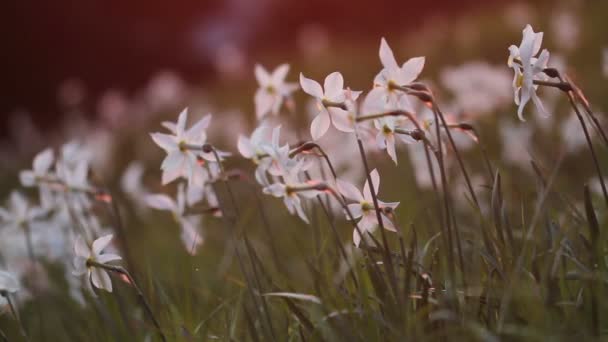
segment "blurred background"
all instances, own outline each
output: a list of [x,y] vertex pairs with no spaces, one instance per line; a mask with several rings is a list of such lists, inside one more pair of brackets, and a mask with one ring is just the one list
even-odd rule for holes
[[[428,57],[423,78],[434,85],[444,99],[459,110],[476,111],[480,108],[463,108],[474,104],[459,102],[455,91],[461,75],[475,75],[480,68],[495,74],[488,84],[482,74],[472,88],[500,87],[499,104],[503,110],[514,113],[514,107],[505,93],[509,70],[506,66],[507,47],[520,41],[522,28],[529,23],[538,31],[545,31],[544,45],[552,52],[552,65],[564,68],[584,85],[606,81],[602,69],[602,50],[608,43],[608,29],[603,17],[607,14],[606,1],[589,0],[483,1],[461,0],[415,1],[411,0],[363,1],[316,0],[300,1],[258,0],[217,0],[168,2],[154,1],[46,1],[10,1],[3,12],[3,70],[2,95],[0,99],[0,173],[10,174],[24,164],[15,163],[49,145],[54,146],[73,138],[99,146],[112,140],[111,135],[136,135],[126,127],[136,126],[141,134],[145,126],[155,127],[159,120],[174,117],[186,105],[198,107],[198,116],[208,111],[219,112],[219,116],[241,118],[223,136],[233,145],[238,133],[249,132],[253,127],[253,94],[257,86],[253,74],[253,65],[258,62],[271,70],[282,62],[292,65],[288,80],[296,83],[299,71],[318,79],[339,69],[352,89],[368,90],[380,66],[377,54],[380,37],[386,37],[400,60],[420,55]],[[600,88],[588,86],[587,94],[600,109],[606,104]],[[497,108],[493,105],[480,111],[491,112]],[[303,126],[308,123],[306,117],[298,122]]]

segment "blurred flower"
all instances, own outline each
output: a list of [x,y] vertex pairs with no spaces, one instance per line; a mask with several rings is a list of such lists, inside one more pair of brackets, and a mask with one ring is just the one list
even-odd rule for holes
[[[311,123],[311,135],[313,140],[317,140],[323,136],[329,128],[333,120],[334,126],[338,129],[345,132],[353,132],[352,125],[348,123],[348,114],[345,103],[346,99],[343,76],[338,72],[334,72],[325,77],[323,89],[318,82],[311,79],[306,78],[301,72],[300,77],[300,85],[304,92],[314,97],[317,102],[318,113]],[[359,92],[355,93],[354,98],[358,97]]]
[[575,13],[562,9],[551,16],[551,29],[555,38],[554,43],[560,48],[566,50],[571,50],[577,47],[580,40],[579,38],[581,29],[579,20]]
[[298,32],[297,40],[298,46],[301,52],[305,57],[312,58],[318,57],[329,48],[330,42],[329,35],[326,29],[322,25],[316,24],[309,24],[302,27]]
[[20,172],[19,177],[22,185],[26,187],[31,187],[36,185],[40,179],[48,177],[50,170],[54,160],[54,154],[52,148],[48,148],[38,153],[34,158],[32,170],[25,170]]
[[21,229],[41,219],[48,212],[45,209],[35,206],[30,205],[24,195],[17,191],[14,191],[10,194],[8,203],[6,207],[0,207],[0,223],[3,228],[12,229]]
[[298,174],[302,169],[303,164],[300,161],[297,165],[289,169],[288,172],[283,175],[283,183],[276,183],[266,186],[263,190],[264,193],[275,197],[282,198],[288,210],[292,215],[297,214],[301,219],[307,223],[310,223],[302,208],[300,196],[311,198],[321,193],[319,190],[314,189],[314,181],[303,182],[298,179]]
[[384,68],[378,73],[374,80],[374,86],[382,88],[387,101],[391,102],[396,100],[403,95],[403,92],[396,90],[395,87],[408,85],[417,79],[423,68],[425,63],[425,57],[418,57],[412,58],[407,61],[400,67],[396,61],[393,52],[384,38],[382,38],[379,53],[380,60]]
[[214,61],[216,69],[223,74],[230,77],[237,77],[243,75],[245,69],[246,57],[245,53],[241,47],[231,42],[225,42],[215,49]]
[[[358,202],[348,204],[348,209],[352,214],[354,219],[362,218],[357,224],[362,233],[368,232],[372,234],[378,225],[378,221],[371,191],[368,181],[366,181],[362,193],[353,185],[345,181],[338,179],[337,184],[338,189],[345,198]],[[379,193],[380,179],[379,172],[375,169],[371,171],[370,176],[373,183],[375,196]],[[385,229],[396,232],[394,225],[391,219],[381,211],[382,221]],[[389,208],[394,209],[399,205],[399,202],[391,202],[389,203],[378,200],[379,209]],[[359,246],[361,237],[356,229],[353,232],[353,241],[356,246]],[[349,220],[350,218],[347,214]]]
[[519,123],[513,123],[508,120],[504,119],[499,122],[499,131],[502,142],[503,158],[506,161],[524,168],[528,166],[531,157],[528,148],[531,144],[533,131],[530,126]]
[[191,186],[187,192],[182,183],[178,186],[176,201],[164,194],[154,194],[145,196],[145,202],[151,207],[155,209],[168,211],[172,214],[173,218],[179,225],[181,230],[180,237],[183,244],[187,251],[192,255],[196,254],[198,247],[203,244],[203,240],[196,227],[201,224],[198,217],[185,215],[187,208],[200,199],[202,195],[195,191],[190,191]]
[[257,165],[263,157],[267,156],[263,146],[270,143],[268,137],[268,132],[269,128],[263,124],[260,124],[251,134],[250,138],[240,135],[238,139],[237,147],[240,154],[246,159],[250,159]]
[[206,141],[206,130],[209,125],[211,118],[210,114],[204,117],[190,128],[186,130],[187,112],[185,108],[180,114],[176,124],[169,122],[162,123],[174,134],[151,133],[151,136],[155,143],[167,152],[167,157],[162,161],[161,170],[163,170],[162,183],[167,184],[180,177],[185,178],[189,184],[195,184],[202,185],[207,177],[206,173],[202,166],[198,163],[198,157],[211,161],[215,161],[214,156],[210,153],[205,153],[200,150]]
[[292,92],[297,89],[297,85],[292,83],[286,83],[285,79],[290,68],[288,64],[282,64],[276,68],[270,75],[263,66],[256,64],[254,71],[259,87],[254,97],[256,116],[258,120],[270,113],[274,114],[278,114],[285,98],[290,96]]
[[512,45],[509,47],[510,55],[508,61],[509,67],[513,68],[515,73],[513,83],[515,103],[519,106],[518,111],[518,116],[522,122],[526,120],[523,117],[523,110],[528,101],[532,99],[538,110],[545,115],[548,115],[536,93],[537,86],[532,82],[536,79],[546,79],[542,70],[546,68],[549,57],[549,53],[545,48],[541,53],[539,57],[535,58],[541,48],[543,32],[535,33],[530,25],[527,25],[523,31],[523,36],[522,41],[519,47]]
[[112,283],[107,271],[98,267],[88,264],[91,262],[95,262],[101,264],[106,264],[113,261],[117,261],[122,259],[119,255],[108,253],[102,253],[105,248],[109,245],[114,235],[110,234],[101,237],[95,240],[90,248],[82,237],[80,235],[76,240],[74,246],[75,257],[74,260],[74,268],[73,275],[80,276],[87,273],[87,278],[93,286],[107,291],[112,293]]
[[121,188],[131,199],[137,199],[144,196],[148,193],[143,184],[143,175],[145,171],[144,164],[140,161],[132,161],[127,167],[124,172],[120,180]]
[[483,114],[487,114],[508,103],[511,96],[511,82],[508,73],[502,68],[497,67],[481,61],[473,61],[457,67],[451,67],[443,69],[440,73],[440,78],[441,82],[454,96],[455,106],[462,110],[467,114],[473,117]]

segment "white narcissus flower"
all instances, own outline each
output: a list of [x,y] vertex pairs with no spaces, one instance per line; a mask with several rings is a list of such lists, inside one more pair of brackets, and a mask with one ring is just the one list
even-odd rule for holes
[[377,75],[374,80],[374,85],[381,88],[385,99],[390,102],[396,100],[404,94],[400,91],[396,90],[394,86],[405,86],[415,81],[421,73],[425,63],[425,57],[415,57],[408,60],[401,66],[398,65],[394,56],[393,52],[384,38],[382,38],[379,51],[379,55],[383,68]]
[[264,125],[260,125],[254,130],[249,138],[241,135],[238,139],[237,147],[239,152],[244,158],[251,159],[255,164],[259,164],[261,159],[266,156],[266,153],[263,146],[270,144],[268,137],[268,131],[269,127]]
[[201,198],[198,193],[191,191],[186,191],[182,183],[178,187],[176,201],[168,196],[163,194],[146,195],[145,201],[149,206],[155,209],[168,211],[173,215],[173,219],[178,223],[181,229],[180,237],[188,253],[194,255],[203,243],[203,239],[196,227],[201,224],[199,218],[194,216],[185,216],[186,208],[190,205]]
[[518,106],[518,116],[521,121],[526,121],[523,117],[523,109],[531,98],[538,110],[542,114],[546,116],[548,115],[542,103],[536,93],[537,85],[534,84],[534,80],[546,80],[546,75],[542,72],[547,66],[549,58],[549,52],[545,48],[536,59],[536,56],[540,50],[543,37],[543,32],[534,32],[531,26],[527,25],[523,31],[523,37],[520,46],[510,45],[509,50],[510,54],[508,60],[508,66],[514,69],[514,77],[513,81],[514,97],[515,102]]
[[89,264],[89,262],[95,262],[101,264],[107,264],[113,261],[117,261],[122,259],[119,255],[108,253],[102,253],[105,248],[109,245],[114,235],[110,234],[101,237],[95,240],[90,248],[81,235],[75,240],[74,249],[75,254],[74,263],[75,268],[73,274],[77,276],[80,276],[86,273],[90,283],[97,288],[112,292],[112,283],[109,275],[106,270]]
[[167,156],[163,161],[161,165],[163,186],[181,177],[187,180],[189,184],[203,185],[208,175],[199,163],[199,157],[210,161],[215,161],[214,156],[210,153],[204,153],[197,149],[188,148],[188,146],[195,146],[199,148],[205,144],[207,136],[206,131],[209,125],[211,119],[211,115],[207,115],[200,120],[190,128],[186,130],[187,112],[185,108],[179,115],[177,123],[166,122],[162,124],[170,130],[173,134],[155,133],[150,134],[155,143],[167,152]]
[[258,120],[270,113],[277,114],[279,111],[285,98],[291,95],[291,93],[297,89],[297,85],[292,83],[286,83],[285,79],[289,70],[289,64],[283,64],[277,67],[270,75],[263,66],[256,64],[254,71],[259,87],[254,97],[256,116]]
[[[263,192],[278,198],[282,198],[288,210],[292,215],[297,214],[301,219],[307,223],[310,223],[302,207],[300,195],[306,198],[311,198],[316,196],[322,192],[311,188],[315,181],[301,182],[298,178],[298,173],[304,168],[303,163],[301,160],[297,165],[293,167],[284,175],[283,174],[284,183],[275,183],[263,188]],[[306,187],[306,191],[302,189]],[[303,190],[298,190],[299,188]]]
[[30,205],[24,195],[17,191],[12,191],[6,208],[0,207],[0,226],[9,229],[19,229],[29,225],[38,221],[47,213],[47,210],[39,207]]
[[[362,194],[353,184],[337,179],[337,188],[344,197],[355,202],[347,205],[354,219],[362,218],[358,223],[359,228],[364,235],[367,232],[372,233],[378,225],[378,221],[373,202],[373,199],[369,183],[366,180]],[[373,183],[375,195],[379,193],[380,177],[378,171],[375,169],[371,171],[370,176]],[[381,212],[382,220],[385,229],[396,232],[396,229],[391,219]],[[399,202],[386,203],[378,200],[378,204],[381,210],[385,208],[395,209],[399,204]],[[361,239],[359,232],[355,229],[353,233],[353,241],[356,246],[359,246]],[[347,214],[349,220],[350,218]]]
[[[344,83],[343,76],[338,72],[334,72],[325,77],[323,89],[319,83],[300,74],[300,85],[304,92],[314,97],[317,101],[317,108],[319,111],[317,115],[313,120],[311,124],[311,135],[314,141],[320,139],[328,130],[332,122],[334,122],[334,126],[338,129],[345,132],[352,132],[353,128],[348,123],[347,119],[348,115],[348,111],[335,106],[345,106],[346,94],[344,88]],[[360,93],[357,92],[355,98]],[[335,122],[337,117],[338,123]]]
[[48,148],[39,153],[34,157],[32,170],[25,170],[20,172],[19,177],[22,185],[28,187],[35,186],[40,178],[44,178],[48,176],[49,172],[54,160],[54,154],[52,149]]

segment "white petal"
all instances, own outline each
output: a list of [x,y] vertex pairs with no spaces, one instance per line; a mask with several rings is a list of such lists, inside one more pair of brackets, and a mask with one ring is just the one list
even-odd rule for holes
[[113,234],[110,234],[103,236],[95,240],[92,245],[92,251],[93,255],[98,256],[110,243],[113,237]]
[[186,156],[184,153],[179,150],[173,150],[168,153],[161,164],[161,170],[173,170],[180,167],[184,162]]
[[[376,168],[370,172],[370,177],[372,181],[374,190],[375,190],[375,194],[377,195],[379,190],[380,184],[380,177],[378,172]],[[372,198],[368,181],[366,181],[364,187],[363,194],[364,198],[368,201],[370,201],[374,198]]]
[[[362,216],[363,213],[362,208],[360,203],[351,203],[353,204],[348,204],[347,206],[351,214],[353,219],[357,219]],[[347,219],[351,220],[348,214],[348,212],[345,213]]]
[[93,268],[91,272],[91,280],[94,286],[100,289],[102,289],[108,291],[108,292],[112,292],[112,283],[110,278],[107,272],[104,270],[97,268]]
[[323,91],[319,83],[311,79],[307,78],[301,73],[300,74],[300,84],[303,90],[303,91],[312,96],[320,99],[323,98]]
[[272,94],[268,93],[265,89],[258,89],[254,97],[254,101],[257,120],[264,118],[263,117],[267,114],[272,111],[275,104],[276,97]]
[[326,77],[324,81],[324,91],[325,97],[333,101],[340,102],[344,100],[343,88],[344,84],[343,75],[339,72],[333,72]]
[[19,173],[19,176],[21,184],[25,187],[30,187],[35,185],[36,183],[36,176],[34,172],[30,170],[24,170]]
[[395,139],[393,134],[391,134],[386,137],[386,145],[387,151],[389,155],[394,162],[396,165],[397,163],[397,159],[395,147]]
[[169,134],[157,133],[151,133],[150,135],[156,144],[166,151],[169,151],[177,149],[177,143],[174,136],[168,135]]
[[181,137],[185,131],[186,124],[187,122],[188,112],[188,108],[185,108],[179,115],[178,120],[176,126],[176,136]]
[[122,260],[122,257],[118,255],[110,253],[105,253],[98,256],[97,255],[96,261],[100,263],[105,264],[109,262],[115,261]]
[[289,64],[281,64],[274,70],[272,74],[271,79],[274,85],[279,85],[283,83],[288,73],[290,68]]
[[75,241],[74,246],[74,251],[77,256],[85,259],[89,257],[91,253],[88,246],[84,240],[83,236],[78,236]]
[[344,181],[340,179],[337,179],[337,187],[340,193],[345,197],[352,200],[359,202],[363,200],[363,197],[361,193],[355,186],[348,182]]
[[327,109],[331,115],[331,120],[336,128],[337,129],[343,132],[349,133],[354,132],[354,124],[349,118],[349,112],[343,110],[339,108],[332,107]]
[[149,206],[156,209],[160,210],[164,210],[175,211],[177,207],[175,201],[166,195],[162,194],[156,194],[154,195],[147,195],[144,199],[145,203]]
[[389,46],[384,37],[383,39],[382,37],[379,52],[379,57],[383,66],[390,72],[393,72],[398,69],[398,65],[396,61],[392,50]]
[[258,64],[256,64],[254,68],[254,73],[257,81],[260,86],[267,86],[270,82],[270,76],[264,67]]
[[360,247],[359,246],[361,239],[360,235],[359,234],[357,229],[354,229],[353,232],[353,242],[356,247]]
[[189,140],[199,141],[201,142],[205,140],[206,133],[206,129],[208,128],[212,118],[212,114],[207,114],[186,132],[186,139]]
[[237,142],[237,147],[240,154],[244,157],[248,159],[252,158],[255,154],[255,152],[251,142],[247,137],[240,135]]
[[52,149],[48,148],[41,152],[36,155],[33,162],[33,170],[38,173],[46,173],[50,167],[53,162],[54,158],[54,154]]
[[330,126],[331,122],[329,114],[326,110],[322,110],[313,120],[311,124],[311,135],[314,140],[318,140],[326,133]]
[[401,69],[401,78],[399,81],[403,83],[402,85],[406,85],[416,80],[423,69],[425,64],[425,57],[416,57],[410,59],[404,63]]

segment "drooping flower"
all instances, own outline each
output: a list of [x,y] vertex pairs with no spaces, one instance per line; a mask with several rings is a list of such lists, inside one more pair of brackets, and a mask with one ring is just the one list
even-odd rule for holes
[[185,108],[179,115],[177,123],[166,122],[162,124],[170,130],[172,134],[156,133],[152,133],[151,136],[155,143],[167,152],[167,156],[163,161],[161,165],[162,175],[162,183],[167,184],[181,177],[187,180],[189,184],[203,185],[207,177],[206,171],[199,163],[199,159],[215,162],[215,157],[210,153],[204,153],[200,148],[205,144],[207,136],[206,131],[211,119],[211,115],[207,115],[200,120],[190,128],[186,130],[187,112]]
[[256,116],[259,120],[270,113],[277,114],[281,107],[285,98],[290,96],[292,92],[297,89],[297,85],[292,83],[286,83],[285,79],[289,70],[289,64],[283,64],[277,67],[270,75],[263,66],[256,64],[254,71],[259,87],[254,97]]
[[88,281],[95,287],[112,293],[112,283],[109,275],[106,270],[90,264],[90,262],[95,262],[101,264],[107,264],[111,262],[121,260],[121,256],[111,253],[102,253],[105,248],[109,245],[114,235],[110,234],[101,237],[95,240],[90,248],[81,235],[77,238],[74,245],[75,258],[74,259],[74,275],[80,276],[86,273]]
[[[323,89],[319,83],[300,74],[300,84],[304,92],[314,97],[317,102],[318,113],[311,123],[311,135],[313,140],[317,140],[325,134],[333,121],[335,127],[341,131],[352,132],[353,130],[344,120],[349,115],[345,104],[346,96],[343,77],[340,72],[334,72],[325,77]],[[335,123],[335,117],[339,120],[338,124]],[[358,91],[355,97],[359,95]]]
[[544,80],[547,78],[543,71],[546,67],[549,59],[549,50],[543,49],[538,58],[536,56],[540,50],[543,37],[543,32],[534,32],[531,26],[527,25],[523,31],[523,37],[520,46],[510,45],[509,50],[510,54],[508,60],[508,66],[514,69],[514,77],[513,81],[514,97],[515,102],[518,106],[518,116],[521,121],[526,121],[523,117],[523,109],[531,98],[539,112],[544,115],[548,115],[542,103],[536,93],[538,85],[534,85],[534,80]]
[[186,209],[196,201],[200,199],[199,193],[191,191],[186,191],[182,183],[178,186],[177,197],[175,201],[169,196],[162,194],[146,195],[145,201],[149,206],[155,209],[168,211],[173,215],[173,219],[179,224],[181,230],[180,237],[184,246],[189,253],[194,255],[203,243],[203,239],[196,227],[200,225],[200,218],[195,216],[186,216]]
[[[348,208],[354,219],[362,218],[358,223],[359,228],[364,235],[367,232],[372,233],[378,227],[378,221],[373,201],[370,185],[366,180],[362,193],[352,184],[342,180],[338,179],[337,184],[338,189],[345,198],[357,202],[348,204]],[[378,200],[379,209],[381,210],[382,222],[385,229],[392,231],[397,231],[392,221],[381,209],[388,208],[395,209],[399,204],[399,202],[383,202]],[[375,169],[371,171],[370,176],[373,183],[375,196],[379,193],[380,179],[379,172]],[[356,228],[353,232],[353,242],[358,247],[362,238]],[[349,220],[350,218],[347,214]]]
[[404,94],[395,88],[408,85],[416,80],[424,67],[425,61],[425,57],[415,57],[408,60],[401,67],[397,63],[392,50],[384,38],[382,38],[379,51],[379,55],[383,68],[377,75],[374,80],[374,86],[382,89],[385,100],[389,102],[395,101]]
[[292,215],[297,214],[301,219],[307,223],[310,223],[303,209],[300,196],[307,198],[311,198],[321,193],[320,191],[314,188],[315,181],[307,181],[309,182],[300,181],[298,175],[303,168],[303,161],[299,161],[297,165],[289,169],[287,173],[283,175],[283,182],[279,182],[266,186],[263,190],[264,193],[275,197],[282,198],[288,210]]

